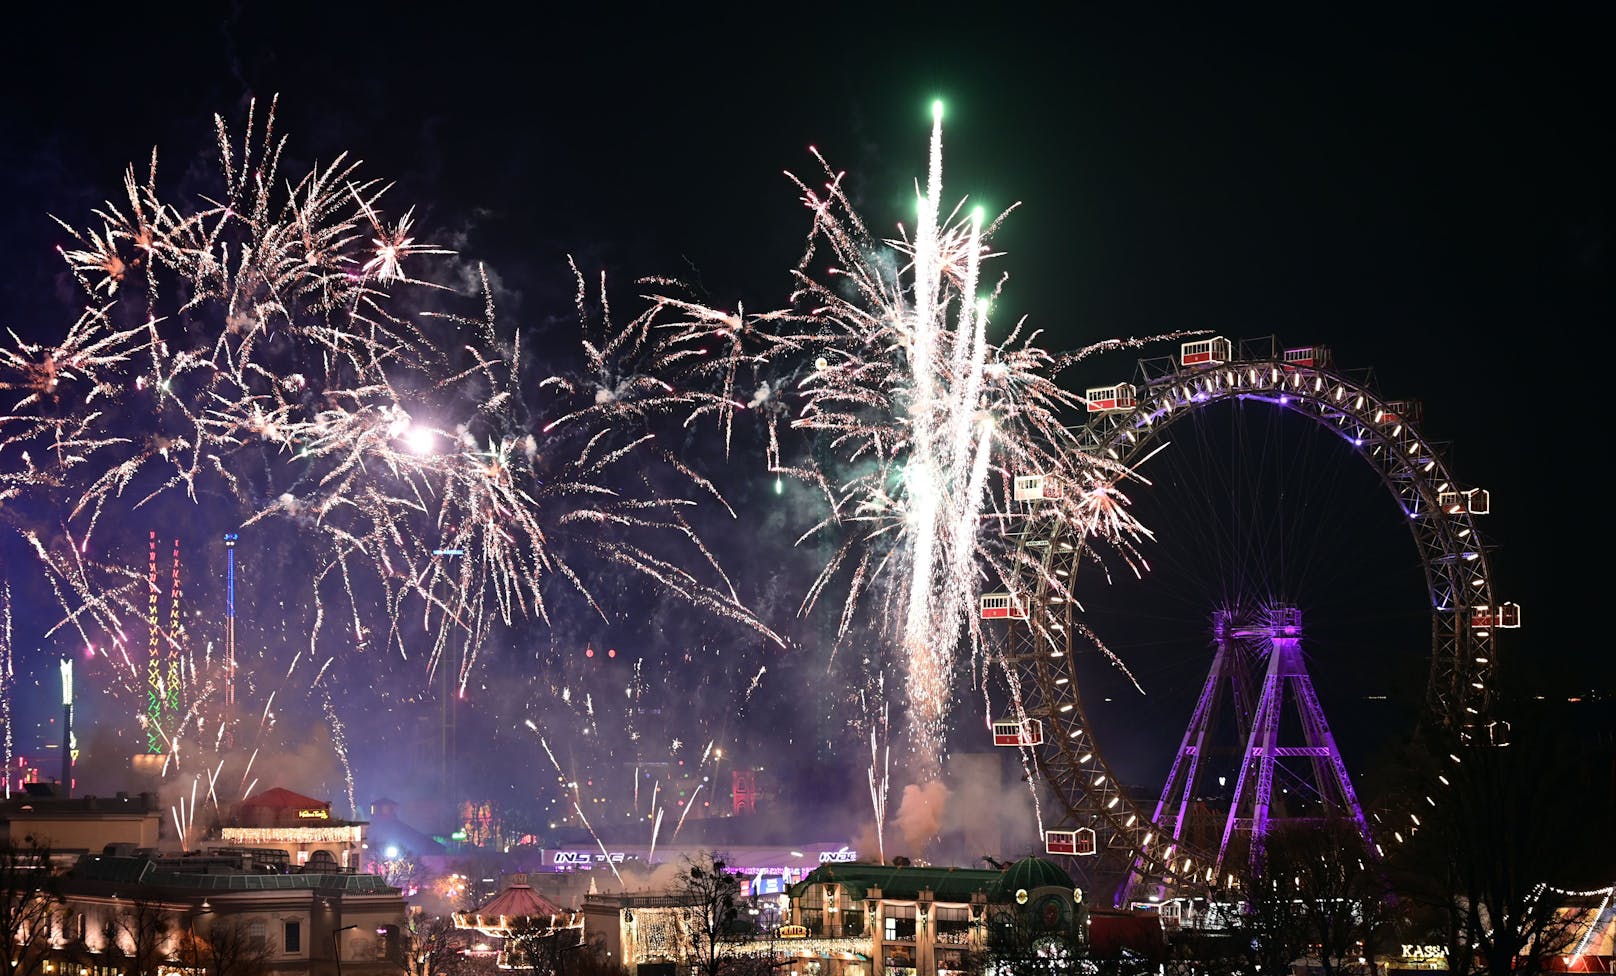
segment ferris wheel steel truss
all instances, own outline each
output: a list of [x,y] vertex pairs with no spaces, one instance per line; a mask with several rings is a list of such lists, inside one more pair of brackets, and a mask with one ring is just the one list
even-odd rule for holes
[[[1497,611],[1487,549],[1469,505],[1441,504],[1460,491],[1438,445],[1418,432],[1419,403],[1385,400],[1375,389],[1370,371],[1349,375],[1324,364],[1300,366],[1284,360],[1274,338],[1242,341],[1230,362],[1182,368],[1173,357],[1140,361],[1135,405],[1131,409],[1097,414],[1076,433],[1084,449],[1130,467],[1152,452],[1175,421],[1216,403],[1238,399],[1261,400],[1304,415],[1350,442],[1378,475],[1404,511],[1423,564],[1432,612],[1430,674],[1424,718],[1463,738],[1485,733],[1492,695]],[[1020,719],[1043,722],[1043,745],[1028,748],[1062,806],[1055,827],[1094,829],[1097,853],[1174,889],[1204,889],[1217,884],[1216,853],[1183,846],[1129,796],[1104,757],[1082,703],[1072,659],[1075,623],[1068,581],[1078,573],[1087,540],[1052,507],[1031,502],[1021,523],[1016,576],[1006,581],[1026,610],[1025,620],[1011,620],[998,647],[999,660],[1014,692]],[[1407,810],[1405,816],[1417,830],[1418,815]]]

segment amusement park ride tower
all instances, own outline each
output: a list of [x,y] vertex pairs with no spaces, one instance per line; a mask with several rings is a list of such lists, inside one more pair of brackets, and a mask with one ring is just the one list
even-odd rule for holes
[[[1213,617],[1215,657],[1151,819],[1170,832],[1175,842],[1186,841],[1196,803],[1206,792],[1219,721],[1232,711],[1238,744],[1237,774],[1217,847],[1217,872],[1224,873],[1243,852],[1255,872],[1262,868],[1265,842],[1276,824],[1350,818],[1367,843],[1372,842],[1367,823],[1309,675],[1300,645],[1303,634],[1299,609],[1288,605],[1274,605],[1243,613],[1220,610]],[[1257,662],[1264,662],[1262,686],[1253,703],[1254,670]]]
[[163,624],[160,608],[161,591],[158,555],[158,532],[151,530],[148,539],[148,641],[145,725],[148,755],[159,756],[165,753],[173,721],[182,711],[182,689],[186,635],[181,609],[182,599],[180,545],[178,538],[174,539],[169,574],[169,613],[166,629]]
[[[1219,851],[1219,866],[1226,864],[1230,842],[1236,832],[1247,832],[1252,863],[1260,865],[1264,841],[1274,820],[1274,790],[1276,772],[1282,773],[1319,802],[1316,810],[1285,818],[1293,821],[1335,817],[1350,817],[1367,844],[1371,842],[1368,826],[1308,672],[1301,649],[1302,626],[1299,610],[1292,606],[1269,607],[1256,622],[1235,626],[1232,637],[1267,644],[1266,674]],[[1296,709],[1302,742],[1291,745],[1280,744],[1281,730],[1288,699]],[[1286,762],[1293,759],[1304,759],[1302,763]]]
[[239,534],[232,532],[223,536],[227,554],[226,613],[224,624],[224,660],[223,725],[223,743],[228,747],[234,745],[236,702],[235,678],[236,672],[236,621],[235,606],[236,584],[236,546]]

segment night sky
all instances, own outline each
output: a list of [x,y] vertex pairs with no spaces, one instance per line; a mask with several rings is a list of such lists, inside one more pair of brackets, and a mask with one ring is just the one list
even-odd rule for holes
[[[1525,11],[1244,7],[1239,11],[968,8],[934,4],[708,15],[672,11],[511,15],[504,6],[240,4],[127,10],[114,18],[45,4],[5,15],[11,46],[0,68],[0,325],[40,341],[71,323],[78,300],[53,248],[67,242],[49,214],[79,225],[156,146],[172,181],[211,159],[213,114],[240,123],[250,98],[280,97],[279,127],[301,165],[349,151],[369,174],[398,181],[388,199],[415,207],[420,234],[492,269],[504,319],[521,323],[540,358],[574,353],[571,257],[591,276],[604,271],[624,316],[634,313],[637,277],[662,274],[696,284],[713,304],[780,305],[809,222],[784,171],[813,174],[812,144],[841,169],[870,224],[883,233],[911,214],[933,98],[945,100],[945,189],[997,211],[1020,202],[996,241],[1011,280],[999,305],[1030,317],[1052,348],[1187,329],[1329,346],[1342,367],[1369,367],[1387,397],[1422,399],[1427,436],[1448,443],[1452,468],[1493,494],[1488,531],[1501,595],[1522,605],[1527,626],[1505,644],[1548,696],[1613,691],[1592,604],[1604,530],[1603,431],[1594,408],[1610,314],[1613,142],[1607,101],[1610,13],[1594,4]],[[573,771],[629,757],[609,715],[581,742],[579,706],[550,700],[559,686],[620,700],[636,656],[650,673],[641,733],[675,763],[714,739],[790,781],[805,771],[859,788],[868,751],[848,730],[849,695],[810,624],[791,621],[813,554],[789,549],[803,522],[781,511],[756,453],[732,459],[694,440],[685,447],[721,483],[748,525],[718,529],[717,554],[799,645],[785,652],[619,585],[608,624],[582,615],[499,637],[459,710],[457,791],[535,807],[555,797],[533,781],[555,778],[523,720],[546,726]],[[443,780],[395,762],[400,742],[429,757],[440,715],[415,663],[375,656],[341,663],[337,712],[346,726],[361,806],[383,794],[418,801]],[[1337,517],[1332,553],[1342,601],[1376,605],[1418,572],[1413,546],[1393,529],[1356,543],[1358,520]],[[30,751],[53,710],[54,651],[34,651],[44,620],[29,606],[18,611],[18,749]],[[1385,692],[1421,669],[1360,633],[1340,674],[1344,699]],[[1161,605],[1193,618],[1195,597],[1150,597],[1102,598],[1121,645],[1151,640],[1132,629]],[[1117,748],[1148,781],[1183,727],[1165,716]],[[1320,475],[1320,501],[1338,510],[1386,501],[1356,475]],[[1119,352],[1076,369],[1074,382],[1098,385],[1131,375],[1136,354]],[[285,583],[267,551],[254,558],[242,547],[265,614]],[[1140,667],[1177,695],[1201,677],[1158,660]],[[257,624],[265,661],[277,658],[272,631],[298,628],[295,616]],[[88,722],[128,726],[129,707],[88,704]],[[336,797],[339,783],[266,783]],[[276,707],[320,711],[288,689]],[[1398,614],[1378,609],[1361,626],[1371,631]],[[755,698],[741,705],[756,672],[768,666]]]

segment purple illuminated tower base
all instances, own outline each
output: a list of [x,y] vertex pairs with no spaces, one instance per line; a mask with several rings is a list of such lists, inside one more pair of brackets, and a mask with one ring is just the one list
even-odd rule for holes
[[[1179,844],[1217,851],[1216,876],[1223,877],[1243,848],[1254,871],[1262,870],[1264,843],[1275,824],[1350,818],[1368,842],[1368,827],[1305,664],[1301,646],[1302,629],[1299,611],[1294,606],[1276,605],[1242,616],[1220,610],[1214,617],[1214,659],[1152,817]],[[1146,879],[1136,870],[1129,879],[1127,898],[1133,898]],[[1262,684],[1253,708],[1254,671],[1263,666]],[[1225,716],[1233,718],[1232,735],[1219,727]],[[1223,791],[1233,772],[1233,794]],[[1214,776],[1219,787],[1209,787]]]
[[[1350,817],[1366,840],[1370,839],[1367,824],[1305,665],[1301,647],[1302,630],[1299,611],[1291,606],[1268,607],[1254,626],[1235,627],[1233,635],[1267,647],[1267,665],[1261,695],[1249,736],[1219,850],[1218,872],[1222,873],[1228,863],[1231,843],[1241,833],[1248,837],[1250,862],[1254,870],[1261,870],[1264,843],[1275,820],[1300,821]],[[1294,708],[1300,742],[1282,742],[1287,704]],[[1290,803],[1278,803],[1274,793],[1277,778],[1285,795],[1295,794]]]

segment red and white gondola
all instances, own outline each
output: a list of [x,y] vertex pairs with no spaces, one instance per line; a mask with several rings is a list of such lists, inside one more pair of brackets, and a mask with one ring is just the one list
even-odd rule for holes
[[1218,365],[1232,361],[1233,357],[1231,341],[1220,336],[1213,338],[1186,342],[1181,345],[1180,364],[1184,367]]
[[1096,854],[1096,836],[1093,829],[1085,827],[1072,830],[1051,830],[1045,832],[1046,852],[1052,854],[1083,856]]
[[1110,386],[1086,389],[1087,412],[1094,413],[1119,412],[1133,410],[1136,405],[1137,390],[1132,384],[1121,383]]
[[1043,741],[1042,721],[1028,718],[1021,722],[1013,718],[995,720],[992,724],[993,744],[997,747],[1027,747],[1041,745]]
[[980,615],[982,619],[1025,619],[1027,615],[1011,593],[991,593],[980,596]]

